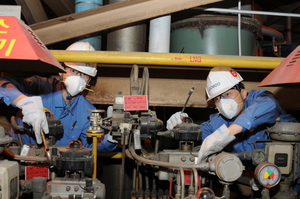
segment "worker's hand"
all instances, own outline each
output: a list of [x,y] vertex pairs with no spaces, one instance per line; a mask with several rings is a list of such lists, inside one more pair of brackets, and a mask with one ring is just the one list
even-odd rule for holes
[[182,123],[183,118],[188,117],[188,114],[186,113],[184,113],[180,111],[178,112],[177,112],[170,117],[167,121],[167,128],[169,131],[173,130],[174,127]]
[[49,133],[49,130],[45,112],[43,110],[43,104],[40,96],[36,96],[32,97],[26,97],[20,100],[16,103],[16,106],[21,109],[22,109],[23,117],[23,122],[24,122],[32,126],[35,133],[37,143],[40,144],[42,143],[41,130],[42,129],[45,134]]
[[200,163],[207,160],[207,157],[212,154],[220,151],[225,147],[232,141],[235,139],[235,136],[230,134],[230,130],[223,124],[222,126],[217,129],[217,130],[207,137],[204,140],[198,153],[198,163]]
[[113,139],[113,136],[112,136],[110,131],[107,135],[107,140],[112,143],[118,143],[118,141]]

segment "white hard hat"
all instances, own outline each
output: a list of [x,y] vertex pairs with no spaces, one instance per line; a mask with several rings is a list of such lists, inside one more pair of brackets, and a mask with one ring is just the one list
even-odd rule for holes
[[[91,63],[73,62],[64,62],[65,65],[78,71],[93,77],[97,74],[97,63]],[[95,49],[91,46],[89,42],[76,42],[72,44],[65,50],[85,51],[95,51]]]
[[240,82],[244,80],[243,79],[238,72],[237,72],[233,69],[229,67],[214,67],[209,73],[209,74],[206,81],[206,92],[208,96],[208,101],[220,95],[233,87]]

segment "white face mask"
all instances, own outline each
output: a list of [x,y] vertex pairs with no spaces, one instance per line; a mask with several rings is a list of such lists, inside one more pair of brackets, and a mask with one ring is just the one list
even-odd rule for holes
[[229,119],[231,119],[237,115],[238,109],[239,104],[236,101],[236,99],[241,95],[238,95],[235,99],[229,98],[221,98],[218,103],[217,106],[217,108],[221,114],[225,117]]
[[84,90],[86,86],[86,82],[85,79],[78,75],[70,75],[69,77],[68,75],[64,82],[66,89],[71,96],[75,96]]

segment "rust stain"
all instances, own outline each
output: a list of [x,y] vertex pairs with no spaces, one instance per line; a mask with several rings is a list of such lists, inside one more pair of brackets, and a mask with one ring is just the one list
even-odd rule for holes
[[75,18],[71,17],[67,17],[62,19],[61,19],[58,21],[66,22],[75,20]]

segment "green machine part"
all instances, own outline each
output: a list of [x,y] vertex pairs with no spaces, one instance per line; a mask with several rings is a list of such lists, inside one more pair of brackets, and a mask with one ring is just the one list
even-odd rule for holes
[[[238,23],[238,17],[231,16],[209,15],[200,15],[195,17],[194,17],[172,23],[171,32],[171,42],[170,51],[173,53],[206,54],[221,55],[239,55]],[[261,24],[256,20],[251,18],[241,17],[240,23],[241,51],[241,55],[249,56],[253,56],[255,47],[256,38],[261,32]]]

